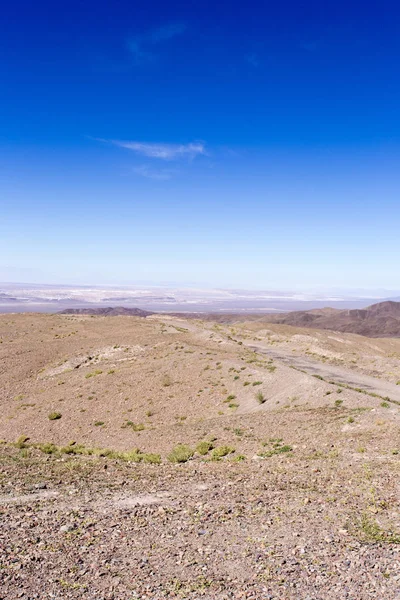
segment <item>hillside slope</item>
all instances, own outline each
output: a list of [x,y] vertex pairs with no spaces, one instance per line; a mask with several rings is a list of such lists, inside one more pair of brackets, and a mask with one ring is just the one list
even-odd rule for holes
[[233,326],[161,315],[105,318],[91,315],[0,315],[0,546],[2,550],[0,580],[1,598],[38,598],[63,598],[73,600],[123,600],[137,598],[202,600],[337,599],[345,589],[348,598],[398,600],[400,591],[399,573],[400,507],[398,498],[400,395],[400,339],[379,339],[251,321]]
[[373,337],[400,337],[400,302],[388,301],[375,304],[363,309],[340,310],[331,308],[306,311],[299,311],[275,315],[265,315],[262,320],[266,322],[289,325],[299,327],[307,327],[333,330],[342,332],[355,333],[366,336]]

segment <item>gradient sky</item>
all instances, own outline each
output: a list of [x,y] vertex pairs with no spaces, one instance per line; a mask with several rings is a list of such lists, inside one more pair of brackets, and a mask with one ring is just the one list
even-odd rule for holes
[[396,2],[180,2],[19,1],[3,3],[0,28],[0,281],[130,284],[139,282],[265,288],[310,289],[318,287],[400,289],[399,261],[400,257],[400,5]]

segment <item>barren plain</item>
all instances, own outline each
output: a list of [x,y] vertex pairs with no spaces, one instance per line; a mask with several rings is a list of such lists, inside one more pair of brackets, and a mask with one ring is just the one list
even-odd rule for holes
[[259,322],[221,323],[156,315],[146,317],[26,314],[0,314],[0,511],[1,515],[0,598],[86,598],[91,600],[152,598],[224,599],[229,598],[327,600],[333,598],[394,600],[400,598],[400,505],[399,500],[400,339],[365,338],[358,335]]

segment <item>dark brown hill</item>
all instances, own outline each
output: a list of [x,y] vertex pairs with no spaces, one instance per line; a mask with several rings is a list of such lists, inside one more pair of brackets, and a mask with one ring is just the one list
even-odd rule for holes
[[260,320],[280,324],[284,324],[299,327],[306,327],[335,330],[338,331],[358,334],[371,337],[400,337],[400,302],[389,301],[385,301],[370,306],[364,309],[339,310],[330,308],[305,311],[299,311],[275,315],[266,315]]
[[137,308],[115,307],[92,307],[90,308],[77,308],[65,309],[58,314],[81,315],[113,316],[134,316],[145,317],[155,313]]

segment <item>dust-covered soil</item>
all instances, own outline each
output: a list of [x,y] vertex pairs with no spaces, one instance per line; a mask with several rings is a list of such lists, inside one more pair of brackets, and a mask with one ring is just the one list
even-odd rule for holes
[[226,325],[167,317],[98,317],[24,314],[0,316],[0,517],[0,598],[86,598],[90,599],[179,598],[228,598],[329,600],[333,598],[394,600],[400,598],[400,551],[399,420],[400,340],[371,340],[360,336],[253,323]]

